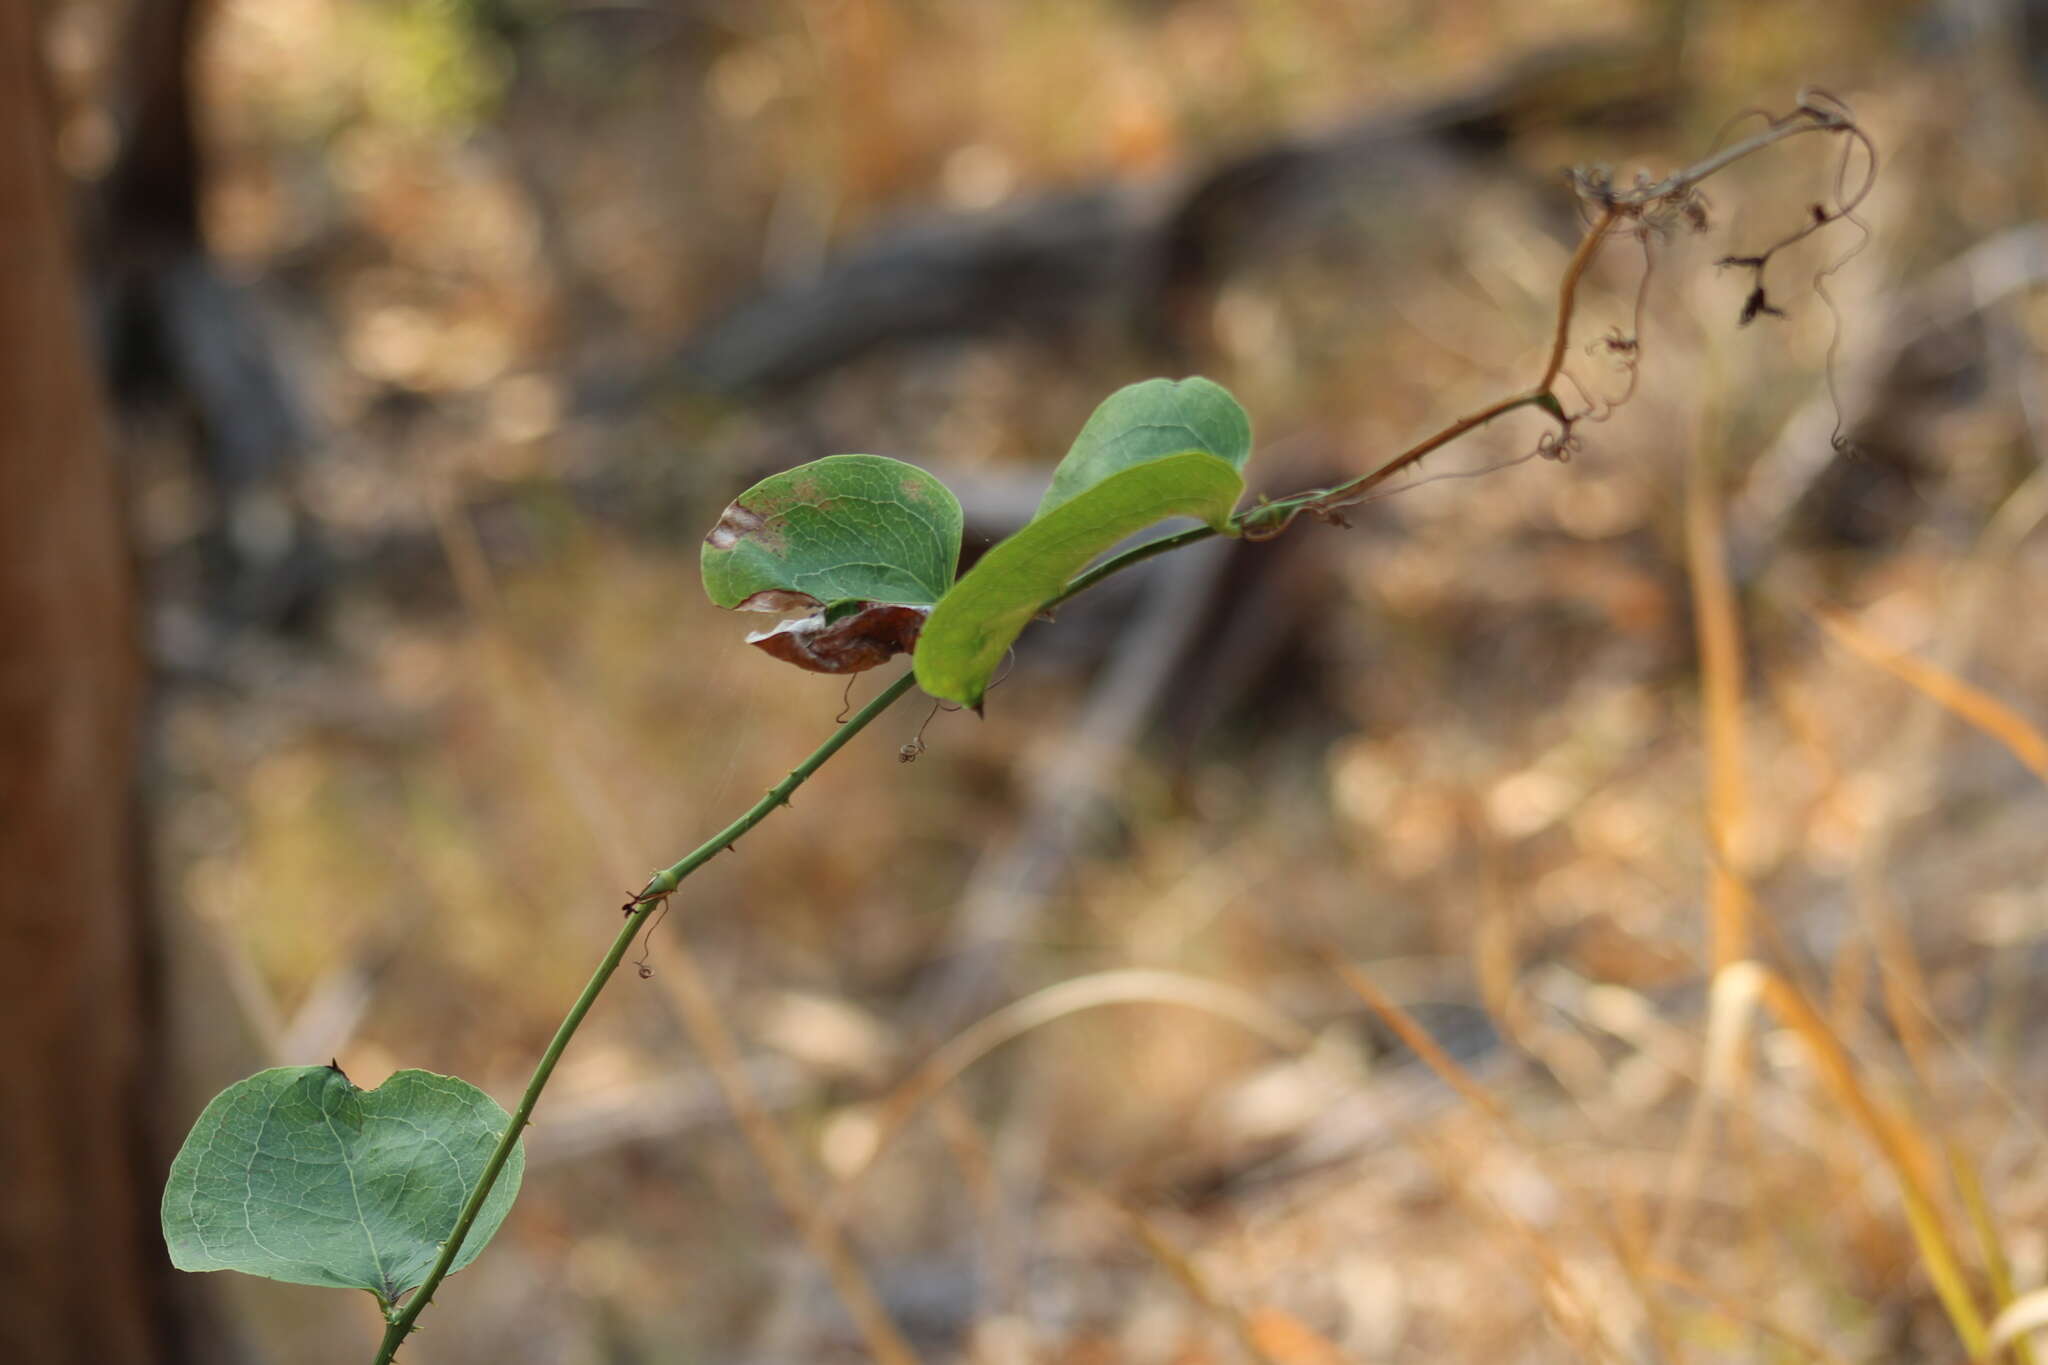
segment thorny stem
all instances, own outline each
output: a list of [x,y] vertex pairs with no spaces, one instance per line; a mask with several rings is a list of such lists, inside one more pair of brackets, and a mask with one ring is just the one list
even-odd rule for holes
[[403,1306],[391,1313],[374,1365],[388,1365],[448,1273],[565,1049],[649,918],[686,877],[749,832],[779,806],[787,805],[791,794],[855,736],[912,687],[914,675],[906,672],[842,725],[827,740],[743,814],[674,865],[657,872],[627,906],[626,921],[558,1029],[536,1067],[518,1105],[428,1275]]
[[[1615,226],[1625,221],[1640,223],[1657,206],[1683,200],[1705,179],[1761,150],[1798,134],[1816,131],[1846,133],[1870,145],[1847,111],[1829,98],[1802,96],[1798,108],[1761,131],[1653,184],[1641,180],[1624,190],[1584,179],[1579,187],[1599,209],[1564,269],[1550,352],[1538,383],[1457,420],[1364,475],[1330,489],[1310,490],[1261,504],[1232,517],[1223,530],[1260,541],[1281,534],[1303,512],[1329,519],[1437,450],[1497,418],[1525,407],[1541,407],[1569,434],[1574,421],[1553,393],[1567,355],[1578,287],[1593,256]],[[757,826],[856,735],[914,686],[914,673],[907,672],[882,691],[742,815],[675,864],[657,872],[625,907],[627,919],[540,1059],[512,1117],[429,1274],[401,1308],[387,1310],[388,1325],[373,1365],[388,1365],[453,1264],[566,1047],[649,919],[688,876]],[[1044,609],[1049,610],[1137,563],[1219,534],[1219,528],[1205,525],[1157,538],[1114,556],[1077,575]],[[1869,190],[1868,182],[1836,212],[1813,226],[1849,214]]]
[[718,853],[728,848],[780,805],[787,805],[789,796],[858,733],[912,688],[914,675],[906,672],[843,724],[831,736],[748,811],[679,862],[656,873],[631,904],[637,913],[673,893],[683,880]]

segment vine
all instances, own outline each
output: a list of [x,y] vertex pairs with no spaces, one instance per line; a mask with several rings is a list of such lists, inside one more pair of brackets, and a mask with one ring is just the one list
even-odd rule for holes
[[[1285,533],[1303,516],[1335,524],[1442,448],[1509,413],[1533,407],[1555,423],[1524,455],[1483,469],[1435,476],[1471,477],[1540,457],[1564,462],[1579,447],[1581,426],[1605,421],[1637,392],[1644,314],[1659,241],[1680,227],[1703,233],[1710,223],[1702,182],[1769,147],[1809,132],[1843,140],[1830,201],[1810,204],[1800,225],[1754,254],[1724,256],[1718,264],[1751,273],[1738,324],[1783,314],[1767,291],[1766,269],[1783,250],[1845,219],[1864,236],[1813,280],[1839,335],[1842,319],[1825,283],[1869,238],[1858,212],[1877,180],[1876,148],[1845,104],[1823,92],[1804,92],[1790,113],[1764,117],[1765,127],[1656,182],[1640,174],[1624,186],[1599,166],[1569,173],[1586,226],[1562,273],[1546,361],[1533,383],[1456,420],[1352,480],[1238,508],[1252,446],[1250,421],[1229,393],[1205,379],[1147,381],[1112,394],[1083,427],[1031,522],[956,580],[962,521],[958,500],[935,478],[914,466],[876,456],[832,456],[765,479],[727,507],[703,545],[704,587],[718,605],[782,618],[748,642],[807,670],[852,675],[909,652],[913,665],[855,713],[753,805],[624,900],[624,922],[548,1044],[510,1115],[464,1081],[402,1071],[374,1091],[357,1090],[336,1067],[278,1068],[232,1086],[206,1107],[174,1164],[163,1202],[163,1225],[174,1263],[191,1270],[232,1268],[287,1281],[368,1289],[386,1318],[374,1365],[390,1365],[445,1278],[475,1257],[511,1207],[522,1163],[519,1140],[568,1045],[638,938],[693,873],[748,834],[914,685],[942,704],[979,708],[1019,633],[1068,600],[1141,562],[1219,534],[1258,543]],[[1643,256],[1630,321],[1585,344],[1622,376],[1618,393],[1601,398],[1567,370],[1580,289],[1601,248],[1618,236],[1635,240]],[[801,1229],[856,1316],[876,1357],[891,1363],[914,1360],[821,1219]],[[1114,545],[1172,516],[1201,523],[1113,553]],[[924,725],[897,753],[906,763],[924,751]],[[395,1144],[398,1117],[421,1141]],[[1846,444],[1837,400],[1836,448]]]

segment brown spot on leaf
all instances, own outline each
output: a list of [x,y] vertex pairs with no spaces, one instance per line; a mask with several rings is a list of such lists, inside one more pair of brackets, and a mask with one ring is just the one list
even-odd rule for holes
[[896,604],[869,603],[828,623],[821,613],[783,622],[774,629],[749,635],[748,642],[779,659],[810,671],[835,674],[865,671],[913,648],[931,608]]
[[794,509],[809,507],[821,509],[829,508],[833,502],[814,478],[807,475],[785,484],[772,482],[769,486],[752,492],[754,501],[750,511],[765,521],[767,528],[765,536],[774,538],[774,548],[780,549],[780,537],[775,526]]
[[736,502],[727,507],[718,522],[705,537],[706,543],[715,549],[723,551],[731,550],[744,538],[760,535],[766,524],[764,518]]
[[735,604],[732,609],[738,611],[777,613],[785,615],[806,615],[821,611],[825,604],[815,597],[799,591],[782,589],[764,589],[753,594]]

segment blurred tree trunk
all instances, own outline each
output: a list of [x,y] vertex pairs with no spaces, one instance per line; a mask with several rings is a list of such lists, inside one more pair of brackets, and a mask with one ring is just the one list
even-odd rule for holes
[[136,811],[136,758],[142,678],[130,566],[102,409],[82,325],[62,187],[51,160],[32,4],[0,0],[0,235],[8,260],[0,275],[0,762],[0,1072],[0,1267],[0,1359],[50,1365],[190,1359],[173,1322],[170,1270],[154,1232],[159,1167],[148,1142],[155,1029]]
[[200,210],[204,160],[197,127],[193,55],[213,9],[205,0],[141,0],[128,8],[108,107],[120,132],[120,154],[84,205],[85,270],[93,288],[101,352],[114,406],[123,416],[142,419],[183,448],[207,497],[206,523],[195,546],[205,569],[206,606],[223,621],[290,629],[314,624],[328,570],[311,523],[300,507],[295,485],[296,464],[311,440],[305,412],[254,295],[222,271],[207,249]]

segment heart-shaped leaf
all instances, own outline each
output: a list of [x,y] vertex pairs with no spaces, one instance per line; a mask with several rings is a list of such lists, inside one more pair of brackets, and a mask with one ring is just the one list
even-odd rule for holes
[[784,660],[818,672],[850,672],[870,668],[914,645],[927,610],[952,586],[961,544],[963,514],[954,495],[937,478],[912,465],[885,457],[858,454],[827,457],[764,479],[730,504],[704,542],[700,560],[706,593],[719,607],[784,614],[781,626],[749,636],[749,642]]
[[1204,378],[1153,380],[1127,387],[1105,400],[1085,426],[1058,470],[1034,521],[989,551],[935,607],[921,634],[915,656],[918,683],[928,694],[965,705],[977,705],[1005,652],[1044,604],[1059,596],[1076,573],[1116,543],[1168,517],[1193,516],[1228,534],[1230,513],[1244,491],[1242,469],[1250,453],[1250,421],[1228,392]]
[[[459,1079],[416,1070],[399,1071],[374,1090],[360,1091],[335,1067],[269,1069],[225,1089],[206,1107],[173,1163],[162,1201],[162,1228],[174,1265],[192,1271],[231,1269],[291,1283],[367,1289],[387,1307],[424,1280],[511,1117],[486,1094]],[[490,1240],[517,1197],[524,1149],[515,1147],[452,1266],[456,1271],[469,1264]]]

